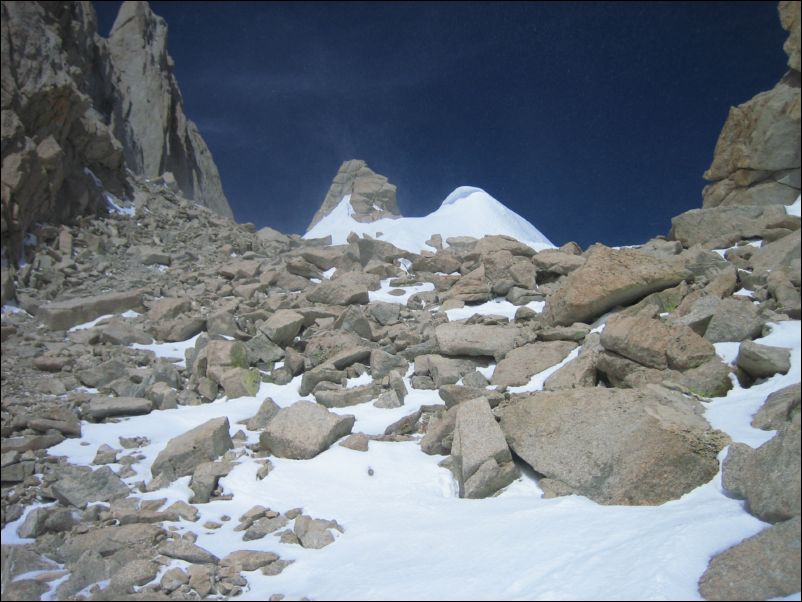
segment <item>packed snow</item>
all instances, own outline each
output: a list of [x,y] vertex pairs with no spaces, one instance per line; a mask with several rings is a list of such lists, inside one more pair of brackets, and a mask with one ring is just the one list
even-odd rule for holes
[[[277,592],[298,600],[302,598],[344,600],[369,599],[688,599],[700,599],[696,585],[711,556],[768,526],[745,511],[743,502],[723,493],[720,476],[679,499],[654,507],[602,506],[578,495],[545,500],[535,478],[528,472],[495,498],[476,500],[460,499],[451,473],[437,465],[444,457],[424,455],[417,442],[371,442],[366,454],[335,445],[311,460],[270,459],[275,467],[263,481],[256,478],[259,462],[244,454],[232,473],[220,480],[223,490],[234,498],[196,505],[202,514],[198,523],[175,522],[178,532],[195,531],[198,544],[220,557],[239,549],[272,551],[294,562],[278,576],[266,577],[257,571],[245,573],[249,583],[240,600],[262,600]],[[147,435],[151,442],[137,451],[143,459],[133,466],[137,475],[125,480],[130,484],[150,478],[150,468],[156,456],[173,437],[218,416],[228,416],[232,434],[243,428],[249,443],[256,443],[259,434],[237,423],[252,416],[267,396],[284,408],[299,399],[300,376],[285,386],[263,383],[257,395],[152,413],[105,424],[83,423],[82,439],[68,439],[52,449],[52,454],[67,456],[72,463],[90,466],[99,445],[119,446],[119,437]],[[714,426],[728,432],[733,439],[757,447],[774,434],[750,427],[751,416],[770,392],[800,380],[800,321],[771,324],[771,333],[757,342],[792,349],[792,370],[745,389],[736,384],[731,392],[706,404],[706,415]],[[275,535],[246,543],[234,528],[239,516],[258,503],[283,512],[298,506],[313,517],[335,519],[346,529],[333,544],[317,551],[279,542]],[[357,416],[354,432],[381,433],[386,426],[426,404],[442,404],[436,391],[411,389],[411,369],[405,380],[410,393],[403,407],[391,410],[375,408],[371,402],[334,411]],[[191,494],[186,476],[165,489],[140,495],[144,499],[188,500]],[[180,358],[192,341],[147,346],[162,357]],[[717,353],[727,362],[734,361],[738,344],[716,344]],[[21,542],[15,531],[25,516],[3,529],[3,543]],[[554,367],[534,377],[522,390],[538,390]],[[219,530],[201,527],[209,519],[224,524]],[[369,376],[348,383],[353,385],[369,383]],[[483,373],[492,377],[492,364]],[[798,593],[784,599],[801,599]],[[579,354],[578,348],[565,361]]]
[[308,239],[332,235],[332,244],[345,244],[349,234],[367,235],[393,244],[398,248],[416,253],[434,248],[425,243],[434,234],[441,234],[444,243],[448,237],[465,236],[480,238],[486,235],[508,235],[539,251],[556,246],[532,224],[505,206],[480,188],[463,186],[454,190],[433,213],[423,217],[406,217],[395,219],[386,218],[367,223],[359,222],[352,218],[353,210],[350,203],[350,195],[345,195],[339,204],[326,216],[303,236]]

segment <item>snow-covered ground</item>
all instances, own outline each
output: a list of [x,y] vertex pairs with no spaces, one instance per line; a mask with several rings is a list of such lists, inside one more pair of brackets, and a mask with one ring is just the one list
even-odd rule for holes
[[497,234],[511,236],[538,251],[555,246],[532,224],[505,206],[480,188],[463,186],[454,190],[443,202],[437,210],[424,217],[406,217],[395,219],[383,219],[368,223],[358,222],[351,217],[353,210],[350,204],[350,195],[346,195],[334,209],[305,234],[303,238],[317,238],[332,235],[332,244],[345,244],[348,236],[351,232],[361,235],[365,234],[390,243],[401,249],[416,253],[426,250],[433,251],[425,242],[434,234],[441,234],[444,243],[448,237],[469,236],[480,238],[486,235]]
[[[437,466],[442,457],[423,454],[417,442],[370,442],[369,452],[355,451],[336,445],[311,460],[270,459],[275,467],[263,481],[255,477],[260,464],[246,454],[220,485],[234,498],[197,505],[202,515],[198,523],[179,522],[180,531],[195,531],[199,544],[220,557],[239,549],[272,551],[295,562],[276,577],[246,572],[249,583],[242,600],[263,600],[275,593],[315,599],[522,599],[700,599],[696,585],[711,556],[767,526],[744,510],[744,503],[723,493],[719,476],[677,500],[654,507],[602,506],[580,496],[544,499],[535,479],[526,474],[496,498],[477,500],[459,499],[451,472]],[[72,463],[90,465],[101,444],[119,447],[119,437],[147,436],[151,442],[140,450],[143,458],[127,483],[149,480],[152,462],[170,439],[217,416],[229,417],[232,435],[242,428],[251,444],[259,437],[237,422],[254,415],[267,396],[283,407],[299,399],[300,376],[285,386],[263,383],[257,395],[153,413],[106,424],[84,423],[82,439],[69,439],[51,449],[51,454],[67,456]],[[800,321],[772,324],[772,332],[758,342],[792,349],[792,370],[744,390],[737,383],[730,393],[707,404],[707,419],[734,439],[757,447],[774,434],[750,427],[751,417],[771,391],[800,380]],[[246,543],[235,529],[238,517],[257,503],[282,512],[298,506],[313,517],[335,519],[346,529],[332,545],[317,551],[280,543],[274,535]],[[390,410],[374,408],[371,402],[335,411],[356,416],[355,432],[382,433],[385,427],[424,404],[442,403],[435,391],[415,390],[408,381],[409,392],[404,407]],[[191,494],[186,476],[167,489],[141,495],[147,499],[188,500]],[[179,358],[188,343],[147,346],[161,356]],[[734,361],[738,344],[717,344],[717,352],[727,361]],[[3,543],[20,542],[15,530],[22,518],[2,530]],[[536,375],[524,390],[540,389],[547,372]],[[206,529],[202,525],[209,520],[223,523],[220,529]],[[365,384],[365,376],[348,384]]]

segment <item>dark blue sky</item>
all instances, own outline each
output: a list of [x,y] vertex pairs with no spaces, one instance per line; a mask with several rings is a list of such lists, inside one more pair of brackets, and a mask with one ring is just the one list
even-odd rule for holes
[[[166,19],[169,29],[168,44],[188,116],[197,123],[211,149],[237,221],[303,234],[343,159],[360,158],[398,186],[398,206],[407,217],[428,214],[458,185],[479,186],[533,223],[557,245],[573,239],[585,247],[594,242],[631,245],[668,232],[672,215],[701,206],[702,172],[710,165],[715,143],[730,107],[772,87],[784,75],[786,58],[781,46],[785,39],[774,2],[468,3],[365,3],[151,2],[152,10]],[[95,2],[101,34],[108,35],[119,2]]]

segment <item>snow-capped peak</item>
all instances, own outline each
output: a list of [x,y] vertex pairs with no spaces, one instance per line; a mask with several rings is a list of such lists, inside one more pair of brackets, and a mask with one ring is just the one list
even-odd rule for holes
[[480,238],[486,235],[507,235],[538,250],[554,247],[553,243],[528,221],[511,210],[480,188],[469,186],[460,186],[448,195],[437,210],[424,217],[407,217],[395,219],[383,219],[368,223],[356,221],[350,214],[350,195],[344,196],[338,206],[306,233],[303,238],[316,238],[331,235],[333,244],[345,244],[348,234],[354,232],[359,235],[367,234],[375,238],[389,242],[402,249],[417,253],[432,249],[425,243],[435,234],[440,234],[445,242],[448,237],[465,236]]

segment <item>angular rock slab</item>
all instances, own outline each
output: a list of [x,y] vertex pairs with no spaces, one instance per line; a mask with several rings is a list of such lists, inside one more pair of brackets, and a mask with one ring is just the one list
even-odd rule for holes
[[67,330],[76,325],[88,322],[106,314],[115,314],[142,306],[143,289],[137,289],[131,291],[71,299],[64,301],[52,302],[40,307],[37,316],[52,330]]
[[576,343],[568,341],[552,341],[550,342],[538,342],[525,345],[512,350],[505,357],[496,367],[491,380],[493,385],[508,386],[519,386],[526,385],[533,376],[561,362],[571,351],[577,347]]
[[796,413],[789,424],[770,440],[756,449],[740,443],[733,444],[730,448],[727,456],[722,464],[722,481],[725,488],[737,496],[746,500],[748,511],[762,520],[768,522],[779,522],[799,515],[802,502],[802,484],[800,454],[800,414]]
[[492,356],[498,359],[502,358],[515,347],[516,340],[520,335],[519,329],[515,327],[479,325],[469,325],[456,322],[438,325],[435,330],[435,335],[440,352],[445,355]]
[[141,415],[150,413],[153,408],[153,402],[147,398],[127,397],[106,397],[98,396],[92,398],[89,403],[87,412],[90,417],[95,420],[101,420],[108,417],[123,416]]
[[544,314],[547,321],[556,325],[570,325],[576,322],[590,323],[605,312],[619,305],[625,305],[641,299],[647,295],[679,284],[688,274],[683,265],[675,259],[661,258],[630,249],[613,250],[602,245],[594,245],[588,252],[586,262],[564,279],[561,287],[548,298]]
[[105,466],[93,471],[87,468],[67,465],[59,469],[59,479],[50,487],[54,494],[61,503],[83,509],[90,502],[106,501],[121,497],[126,497],[129,493],[128,487],[109,467]]
[[512,462],[512,456],[503,434],[493,415],[488,402],[484,397],[463,402],[457,406],[451,455],[454,461],[454,467],[459,483],[460,497],[473,499],[488,497],[510,484],[518,475],[517,469]]
[[699,591],[706,600],[767,600],[789,595],[800,591],[800,516],[772,526],[713,557],[699,582]]
[[729,441],[726,435],[712,429],[701,415],[701,405],[687,398],[662,395],[651,389],[633,390],[594,388],[541,392],[513,398],[508,405],[497,408],[501,427],[512,450],[540,474],[558,483],[560,492],[584,495],[601,504],[655,505],[677,498],[712,479],[718,472],[717,452]]
[[356,418],[350,415],[342,416],[329,411],[321,405],[301,399],[289,407],[281,409],[270,421],[265,430],[260,436],[260,445],[263,450],[269,450],[274,456],[296,459],[309,459],[328,449],[336,440],[350,433]]
[[151,469],[154,478],[162,474],[171,481],[179,477],[193,474],[198,465],[205,462],[214,460],[233,447],[232,441],[229,433],[230,428],[228,418],[224,417],[212,419],[201,425],[181,435],[170,440],[164,449],[159,453],[154,462]]

